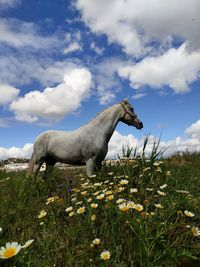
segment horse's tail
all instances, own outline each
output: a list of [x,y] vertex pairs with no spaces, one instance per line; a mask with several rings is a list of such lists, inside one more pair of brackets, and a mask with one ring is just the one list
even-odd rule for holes
[[31,157],[29,161],[29,165],[28,172],[27,171],[28,176],[31,176],[33,173],[34,165],[35,161],[34,152],[33,152]]

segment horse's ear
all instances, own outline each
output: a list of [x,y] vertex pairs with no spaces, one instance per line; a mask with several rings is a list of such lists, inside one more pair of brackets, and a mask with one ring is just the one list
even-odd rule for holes
[[125,99],[121,102],[125,102],[123,103],[128,104],[128,98]]

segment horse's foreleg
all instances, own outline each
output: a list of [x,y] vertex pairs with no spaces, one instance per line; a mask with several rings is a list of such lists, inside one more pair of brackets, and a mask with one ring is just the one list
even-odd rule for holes
[[53,168],[56,163],[56,160],[53,158],[49,158],[45,160],[46,166],[45,174],[45,178],[47,178],[50,173],[52,172]]
[[95,162],[93,158],[91,158],[87,160],[86,163],[86,173],[88,177],[92,176],[95,170]]

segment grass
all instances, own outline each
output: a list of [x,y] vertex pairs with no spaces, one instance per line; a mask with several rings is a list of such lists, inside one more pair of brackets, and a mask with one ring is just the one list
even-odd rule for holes
[[[0,184],[1,188],[0,203],[0,225],[3,229],[0,233],[0,246],[4,246],[9,241],[15,241],[24,244],[27,240],[34,239],[30,247],[19,252],[15,257],[0,261],[0,267],[14,266],[19,267],[52,267],[56,266],[63,267],[77,266],[81,267],[92,266],[128,267],[133,266],[179,266],[183,267],[190,266],[200,266],[200,236],[195,236],[192,232],[193,227],[200,227],[200,214],[199,210],[200,200],[199,190],[200,186],[200,154],[196,153],[184,155],[177,155],[161,161],[156,159],[158,154],[154,151],[147,159],[143,152],[141,157],[134,152],[135,158],[123,159],[104,165],[101,172],[88,180],[82,170],[70,173],[66,171],[55,169],[46,180],[41,173],[36,181],[31,177],[27,178],[25,172],[0,172]],[[109,251],[111,256],[108,260],[101,259],[100,254],[105,250]],[[186,209],[194,213],[194,217],[185,216]],[[39,220],[38,216],[42,210],[48,213]],[[100,238],[100,243],[95,245],[92,240]],[[92,208],[91,203],[99,204],[97,208]],[[71,206],[72,211],[65,211]]]

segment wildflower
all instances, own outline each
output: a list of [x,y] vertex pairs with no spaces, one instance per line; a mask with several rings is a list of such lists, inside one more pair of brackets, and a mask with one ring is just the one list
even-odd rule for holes
[[69,217],[70,217],[74,216],[74,212],[73,211],[69,213]]
[[155,207],[159,209],[163,209],[163,206],[160,204],[154,204]]
[[47,214],[48,213],[44,210],[42,210],[38,216],[38,219],[40,219],[46,216]]
[[124,187],[119,187],[118,190],[118,192],[122,192],[123,191],[127,188]]
[[91,206],[91,208],[97,208],[98,206],[98,204],[97,203],[93,203],[89,206]]
[[149,200],[145,199],[144,201],[144,205],[149,205],[150,204]]
[[111,256],[110,252],[108,251],[104,251],[100,254],[100,258],[104,260],[109,260]]
[[135,204],[135,205],[134,209],[138,211],[142,211],[143,210],[143,206],[140,204]]
[[118,204],[119,204],[125,201],[126,200],[122,198],[120,199],[119,199],[115,202]]
[[163,189],[167,187],[167,184],[164,184],[160,186],[160,189]]
[[155,162],[152,164],[156,167],[160,165],[160,163],[159,162]]
[[99,194],[101,192],[99,191],[96,192],[92,195],[96,195],[95,196]]
[[78,199],[75,197],[70,200],[73,202],[74,202]]
[[104,195],[103,193],[99,195],[95,198],[99,200],[100,200],[104,198],[105,196],[105,194]]
[[50,203],[55,201],[55,198],[53,197],[51,197],[47,199],[46,204],[47,205]]
[[153,191],[153,188],[146,188],[146,191]]
[[4,247],[2,246],[0,250],[0,258],[5,259],[11,258],[12,257],[18,254],[22,247],[19,243],[18,245],[18,242],[8,242],[7,244],[6,242],[6,247]]
[[0,232],[3,230],[0,226]]
[[118,206],[119,210],[125,212],[129,210],[129,208],[127,204],[125,203],[123,203]]
[[136,188],[130,188],[130,193],[137,193],[138,191],[138,189]]
[[157,169],[157,173],[158,172],[162,173],[162,170],[159,166]]
[[145,172],[151,169],[150,167],[145,167],[147,168],[143,169],[143,172]]
[[108,197],[107,195],[107,199],[111,201],[112,199],[113,201],[114,197],[113,195],[109,195]]
[[82,190],[81,195],[83,195],[83,196],[87,194],[87,191],[83,191]]
[[179,215],[183,217],[183,212],[180,210],[178,210],[177,213],[177,215]]
[[166,176],[170,176],[171,174],[170,170],[169,172],[168,170],[166,173]]
[[94,213],[91,217],[91,220],[94,221],[96,220],[96,215]]
[[95,239],[91,242],[95,245],[99,245],[100,243],[100,239],[98,238]]
[[150,212],[150,215],[154,216],[155,214],[155,212]]
[[183,190],[176,190],[177,193],[185,194],[189,194],[189,191]]
[[127,206],[129,207],[127,208],[134,209],[135,207],[135,203],[132,201],[128,201]]
[[99,183],[94,183],[94,185],[95,187],[103,185],[102,184],[102,182],[97,182]]
[[166,196],[166,193],[161,191],[157,190],[157,193],[161,196]]
[[64,210],[67,212],[71,212],[73,209],[73,207],[69,207]]
[[83,203],[83,201],[80,201],[74,204],[79,205]]
[[200,236],[200,231],[198,227],[193,226],[191,229],[193,235],[196,236]]
[[78,214],[81,214],[85,212],[85,207],[83,206],[84,207],[80,207],[77,211]]
[[91,202],[92,200],[92,198],[88,198],[87,201],[87,202]]
[[113,172],[110,172],[107,174],[112,176],[113,174]]
[[187,217],[194,217],[195,215],[195,214],[187,210],[185,210],[184,213]]
[[96,177],[95,173],[94,175],[89,176],[89,178],[95,178]]
[[45,222],[40,222],[41,227],[44,223]]
[[119,182],[121,185],[125,185],[129,183],[129,181],[125,179],[124,179]]
[[106,195],[111,195],[113,193],[110,189],[110,191],[106,191],[105,194]]
[[20,247],[22,248],[26,248],[30,246],[34,241],[34,239],[30,239],[32,240],[28,240],[23,246]]

